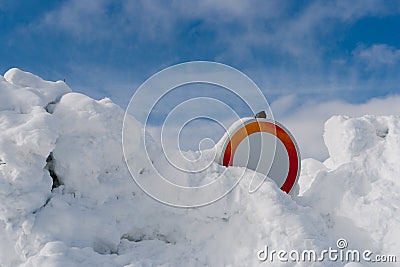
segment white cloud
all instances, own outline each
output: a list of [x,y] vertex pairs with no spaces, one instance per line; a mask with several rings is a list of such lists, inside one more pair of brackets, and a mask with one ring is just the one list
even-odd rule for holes
[[105,11],[106,1],[101,0],[99,1],[94,0],[84,1],[77,1],[73,0],[65,3],[58,9],[48,12],[44,17],[41,26],[43,26],[54,29],[60,29],[65,31],[74,36],[82,36],[86,35],[86,38],[92,38],[101,37],[98,35],[104,35],[106,28],[104,27],[106,24]]
[[[320,32],[326,33],[335,20],[340,21],[350,22],[367,15],[387,15],[400,10],[400,5],[394,5],[374,0],[360,1],[348,1],[340,0],[333,2],[317,1],[301,6],[285,1],[261,1],[257,0],[249,1],[228,0],[218,1],[186,1],[182,0],[168,1],[128,1],[90,0],[86,1],[70,0],[57,9],[51,11],[46,15],[42,24],[48,27],[62,29],[85,40],[90,40],[101,37],[116,38],[115,32],[130,34],[135,32],[143,38],[156,38],[160,41],[167,39],[173,40],[178,26],[186,19],[202,20],[207,27],[215,31],[220,42],[227,44],[235,51],[242,51],[255,46],[270,46],[296,56],[312,51],[315,55],[317,46],[316,38]],[[229,26],[237,27],[229,30]],[[300,11],[293,12],[293,8]]]
[[379,67],[383,65],[393,65],[400,62],[400,49],[397,49],[394,47],[389,46],[385,44],[376,44],[369,47],[360,46],[354,51],[354,55],[360,60],[366,64],[370,68],[374,68]]
[[338,26],[342,28],[347,26],[359,19],[366,16],[380,16],[392,14],[400,11],[400,5],[394,5],[375,0],[361,0],[353,1],[339,0],[337,1],[313,1],[300,12],[292,16],[286,16],[276,24],[276,28],[270,42],[273,46],[291,54],[293,57],[302,57],[307,56],[307,60],[318,61],[321,54],[326,47],[321,46],[321,37],[325,38],[331,32],[333,28]]
[[[182,0],[166,1],[130,1],[90,0],[86,1],[70,0],[47,14],[42,22],[40,27],[60,29],[82,41],[95,41],[99,39],[114,42],[128,37],[130,45],[135,46],[135,36],[140,40],[145,39],[170,44],[173,49],[178,37],[179,26],[186,20],[199,20],[204,27],[216,34],[216,45],[225,48],[215,59],[222,62],[230,62],[239,66],[245,66],[244,71],[252,77],[262,81],[263,89],[274,96],[297,93],[316,95],[328,94],[336,96],[340,93],[351,90],[358,91],[379,85],[383,88],[398,88],[398,78],[394,73],[397,69],[392,69],[387,76],[370,76],[368,81],[360,75],[359,66],[348,65],[347,59],[333,59],[336,63],[326,66],[322,59],[323,49],[331,49],[321,44],[323,38],[331,33],[334,27],[347,27],[362,17],[390,15],[400,11],[400,4],[371,0],[360,0],[352,1],[340,0],[332,2],[316,1],[299,6],[294,5],[286,1],[246,1],[234,0],[212,1],[186,1]],[[274,112],[295,129],[301,141],[304,156],[326,157],[322,142],[323,122],[333,114],[361,115],[368,112],[368,108],[377,106],[372,100],[366,104],[354,105],[338,101],[320,103],[308,101],[298,107],[293,115],[287,114],[299,101],[294,101],[295,95],[291,95],[272,103]],[[389,65],[399,62],[399,50],[382,44],[369,47],[360,47],[354,51],[354,56],[370,66]],[[252,51],[253,48],[261,48],[265,51],[275,53],[288,63],[268,63],[266,59],[261,68],[256,62],[260,60]],[[111,89],[115,80],[122,82],[114,75],[97,75],[100,87],[104,85],[104,80],[112,80],[108,85]],[[394,105],[381,105],[382,111],[393,110]],[[307,129],[314,129],[310,132],[302,129],[300,125],[307,125]],[[180,51],[173,50],[176,62]],[[294,68],[287,56],[294,58]],[[318,145],[310,145],[313,139],[317,140]],[[113,10],[110,14],[110,6],[114,6]],[[162,64],[170,65],[169,61]],[[379,113],[377,108],[372,111]],[[188,29],[185,33],[190,34]]]
[[296,95],[292,94],[288,95],[286,95],[282,97],[278,98],[278,99],[271,103],[271,108],[274,113],[282,115],[286,114],[296,101]]
[[[367,102],[359,104],[352,104],[341,101],[337,101],[319,102],[310,100],[303,103],[300,100],[293,104],[290,114],[280,114],[277,112],[274,113],[275,119],[283,123],[292,131],[299,144],[303,158],[313,157],[322,160],[328,158],[328,153],[323,141],[323,137],[324,124],[327,119],[334,115],[360,116],[365,115],[400,115],[400,95],[395,95],[384,98],[376,98],[372,99]],[[277,100],[278,103],[282,100]],[[272,105],[274,107],[275,101]]]
[[[334,51],[336,44],[325,43],[332,37],[334,42],[338,41],[332,35],[335,29],[350,27],[352,23],[365,16],[383,16],[392,14],[400,11],[400,5],[375,0],[351,1],[340,0],[332,2],[318,1],[302,4],[279,0],[267,1],[254,0],[250,1],[229,0],[217,1],[186,1],[182,0],[166,1],[149,1],[143,0],[133,1],[89,0],[85,1],[70,0],[47,13],[39,24],[41,29],[61,30],[75,38],[80,42],[95,42],[101,40],[102,44],[109,43],[111,47],[122,47],[130,52],[129,48],[149,45],[148,41],[155,43],[158,48],[163,47],[168,55],[166,65],[178,62],[183,59],[199,59],[194,50],[208,46],[215,51],[210,51],[216,61],[229,63],[235,66],[245,66],[244,71],[249,72],[251,68],[260,70],[264,82],[270,84],[269,89],[275,88],[298,92],[309,92],[311,87],[321,88],[329,78],[330,87],[341,88],[343,84],[352,84],[360,88],[359,65],[356,70],[351,69],[353,61],[347,59],[348,55],[342,55],[346,58],[331,59],[331,63],[326,63],[326,53]],[[183,46],[177,42],[188,39],[183,35],[197,35],[199,31],[211,32],[211,39],[203,39],[187,45],[193,47],[192,53],[175,48]],[[269,64],[269,56],[275,59]]]

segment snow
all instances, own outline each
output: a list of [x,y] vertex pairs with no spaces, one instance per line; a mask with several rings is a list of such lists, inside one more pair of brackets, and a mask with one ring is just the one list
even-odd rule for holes
[[[232,192],[217,202],[201,208],[185,209],[166,206],[149,197],[136,184],[130,175],[123,156],[121,137],[124,111],[109,99],[95,100],[87,96],[73,92],[64,82],[50,82],[18,69],[10,69],[0,80],[0,266],[256,266],[261,263],[257,258],[257,252],[267,246],[275,250],[312,249],[319,251],[335,246],[337,238],[346,238],[350,248],[369,249],[375,253],[400,255],[400,183],[398,179],[400,172],[400,116],[333,117],[326,122],[324,138],[331,157],[324,163],[311,159],[303,159],[299,196],[289,196],[282,191],[268,178],[258,192],[248,194],[249,183],[256,173],[242,168],[225,168],[215,163],[197,176],[197,183],[208,182],[217,174],[226,179],[236,179],[244,172],[244,178]],[[131,142],[127,157],[143,169],[144,176],[151,180],[155,174],[148,166],[138,143]],[[297,262],[290,266],[344,266],[343,262]],[[152,153],[152,160],[159,163],[162,172],[176,174],[162,162],[162,155]],[[132,132],[141,138],[141,125],[132,118],[128,118]],[[275,261],[272,266],[287,266],[282,262]],[[62,184],[52,189],[53,179]],[[175,179],[185,182],[186,175]],[[368,266],[352,263],[345,266]]]
[[299,179],[298,184],[300,188],[299,193],[299,195],[302,195],[308,190],[319,173],[319,172],[328,170],[328,167],[319,161],[311,158],[306,159],[302,160],[302,166],[301,179]]
[[330,163],[334,167],[330,170],[319,171],[310,189],[304,193],[305,203],[317,210],[328,220],[330,225],[329,229],[334,237],[346,234],[350,243],[356,246],[373,248],[377,251],[381,251],[394,253],[400,251],[400,216],[397,211],[400,207],[400,167],[398,163],[400,152],[400,116],[365,116],[358,118],[351,118],[344,116],[336,116],[326,121],[324,139],[330,154]]
[[19,70],[20,69],[13,68],[6,72],[4,76],[0,80],[0,92],[1,96],[0,103],[0,110],[13,110],[20,113],[29,113],[31,109],[40,106],[45,108],[50,104],[57,101],[64,94],[71,92],[71,89],[62,81],[53,82],[45,81],[39,77],[30,73]]

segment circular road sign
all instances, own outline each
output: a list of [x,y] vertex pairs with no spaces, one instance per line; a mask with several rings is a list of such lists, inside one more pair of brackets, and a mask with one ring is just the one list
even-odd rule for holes
[[251,182],[250,187],[256,187],[254,191],[258,189],[266,177],[273,179],[280,189],[289,194],[296,184],[299,176],[301,163],[299,150],[296,142],[291,133],[281,124],[273,120],[262,118],[245,118],[238,121],[231,126],[219,143],[219,156],[216,161],[224,166],[237,166],[244,167],[266,175],[258,184],[254,185],[255,181]]

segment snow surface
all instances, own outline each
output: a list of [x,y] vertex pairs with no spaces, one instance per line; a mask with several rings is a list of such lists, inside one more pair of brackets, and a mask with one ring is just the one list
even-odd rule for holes
[[[256,194],[248,194],[249,181],[255,173],[239,168],[225,168],[215,164],[199,175],[206,182],[217,174],[223,174],[224,178],[235,178],[245,172],[245,177],[229,195],[209,206],[193,209],[182,209],[166,206],[152,199],[141,191],[130,176],[124,160],[121,144],[121,133],[124,111],[108,99],[98,101],[74,92],[63,82],[47,82],[32,74],[11,68],[0,80],[0,266],[256,266],[262,263],[257,258],[257,251],[264,248],[293,250],[312,249],[319,251],[335,246],[337,238],[346,238],[350,248],[369,249],[375,253],[396,255],[400,260],[400,164],[400,116],[381,117],[367,116],[356,118],[341,116],[332,117],[326,124],[324,138],[331,157],[324,163],[311,159],[302,160],[302,174],[299,179],[300,196],[290,196],[279,190],[272,180],[267,180]],[[304,262],[284,264],[276,261],[272,264],[267,261],[266,266],[343,266],[344,262]],[[143,162],[144,153],[133,148],[128,158],[143,166],[143,174],[151,178],[154,174]],[[141,126],[130,117],[132,127],[140,134]],[[352,262],[349,266],[363,266]]]

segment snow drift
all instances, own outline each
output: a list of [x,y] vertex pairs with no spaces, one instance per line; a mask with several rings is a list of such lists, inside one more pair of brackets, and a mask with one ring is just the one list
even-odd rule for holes
[[[333,117],[326,123],[324,138],[331,157],[323,163],[310,159],[303,160],[303,168],[299,183],[301,195],[292,197],[279,190],[275,184],[268,179],[256,194],[248,194],[248,178],[254,174],[247,170],[243,180],[228,196],[209,206],[193,209],[181,209],[165,206],[145,195],[131,178],[124,161],[121,144],[121,133],[124,111],[108,99],[97,101],[84,95],[75,93],[63,82],[47,82],[32,74],[11,68],[0,80],[0,265],[9,266],[243,266],[256,266],[263,263],[257,259],[257,252],[265,246],[278,250],[309,249],[320,251],[335,246],[337,238],[347,238],[350,248],[369,249],[377,253],[396,254],[400,249],[400,188],[398,163],[400,152],[400,116],[380,117],[366,116],[359,118]],[[290,266],[344,266],[344,262],[294,262]],[[214,173],[223,173],[224,167],[215,164],[200,177],[206,181]],[[223,175],[227,178],[241,175],[243,169],[231,167]],[[143,151],[132,151],[131,158],[140,164]],[[274,261],[272,266],[285,266],[284,262]],[[141,125],[136,125],[139,134]]]

